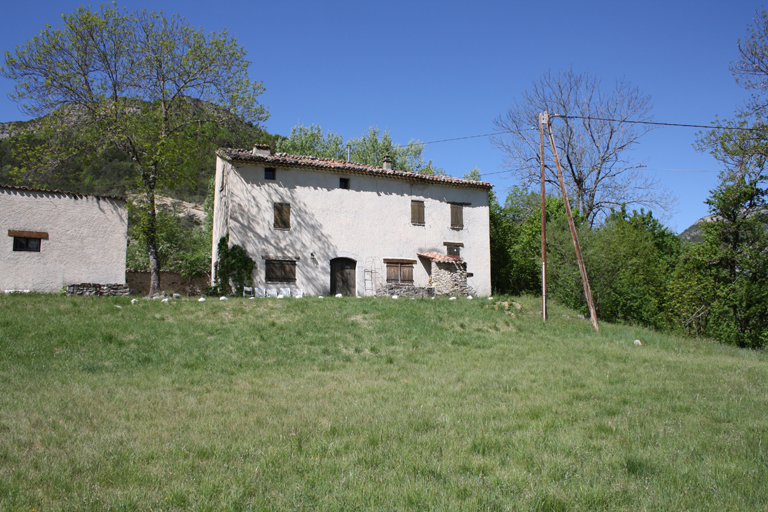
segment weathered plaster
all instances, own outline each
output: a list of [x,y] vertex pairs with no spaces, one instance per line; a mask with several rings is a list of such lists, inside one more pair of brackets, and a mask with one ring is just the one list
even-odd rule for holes
[[[467,282],[480,295],[490,295],[490,256],[488,191],[479,189],[435,184],[413,183],[403,180],[375,176],[349,175],[338,172],[277,168],[275,180],[264,180],[264,167],[256,164],[232,163],[218,157],[217,162],[213,262],[217,259],[216,242],[228,231],[231,244],[241,245],[256,262],[254,286],[262,288],[288,287],[265,283],[264,256],[298,259],[296,287],[311,295],[326,294],[330,292],[330,260],[341,257],[355,259],[356,264],[357,295],[371,294],[365,283],[365,270],[378,268],[380,286],[386,282],[385,257],[417,260],[414,266],[414,286],[425,287],[429,283],[430,261],[420,261],[416,253],[433,252],[445,253],[445,242],[464,243],[460,254],[467,264],[467,271],[474,274]],[[274,229],[273,203],[291,203],[291,230]],[[450,228],[450,203],[463,203],[464,229]],[[425,201],[425,225],[411,225],[411,200]],[[349,178],[350,189],[339,189],[340,177]]]
[[[0,186],[0,292],[7,290],[26,290],[42,292],[58,292],[63,286],[80,283],[125,284],[125,273],[127,230],[127,212],[124,201],[119,199],[42,191],[33,191],[17,188]],[[8,230],[48,232],[48,239],[42,239],[40,252],[13,252],[13,237],[8,235]]]

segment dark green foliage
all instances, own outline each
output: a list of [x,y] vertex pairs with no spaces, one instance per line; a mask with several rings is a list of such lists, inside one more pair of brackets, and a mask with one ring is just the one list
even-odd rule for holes
[[[681,249],[680,243],[671,231],[661,225],[650,213],[634,211],[631,216],[623,209],[611,213],[606,222],[594,230],[582,221],[578,228],[579,240],[598,316],[601,320],[626,322],[661,328],[666,325],[667,276],[674,270]],[[574,248],[569,229],[565,220],[561,218],[548,225],[548,275],[550,296],[556,301],[587,313],[587,308]]]
[[[211,266],[211,233],[192,218],[181,216],[178,208],[172,205],[158,204],[156,219],[158,250],[158,258],[163,269],[177,272],[186,277],[200,277],[209,273]],[[146,210],[135,207],[134,202],[129,202],[129,237],[130,241],[127,251],[127,268],[146,271],[150,270],[145,235],[142,226],[146,221]]]
[[227,234],[218,241],[218,253],[219,257],[215,280],[216,284],[214,288],[217,294],[242,296],[244,286],[252,286],[255,263],[247,254],[244,248],[238,245],[229,246],[229,238]]

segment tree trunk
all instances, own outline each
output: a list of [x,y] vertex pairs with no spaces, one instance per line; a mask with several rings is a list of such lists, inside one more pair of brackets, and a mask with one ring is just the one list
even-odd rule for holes
[[158,257],[157,244],[156,209],[154,190],[154,173],[152,173],[147,181],[145,180],[147,192],[148,212],[146,231],[146,236],[149,262],[150,266],[150,278],[149,297],[160,291],[160,266]]

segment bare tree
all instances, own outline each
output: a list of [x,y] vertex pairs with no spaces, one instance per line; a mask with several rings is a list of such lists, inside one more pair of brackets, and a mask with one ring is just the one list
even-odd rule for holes
[[[641,136],[653,128],[647,125],[632,123],[628,121],[650,121],[651,99],[624,79],[617,80],[613,88],[604,88],[600,80],[587,72],[578,74],[569,69],[558,73],[549,72],[533,82],[532,87],[513,103],[509,110],[494,121],[497,134],[494,138],[494,144],[506,153],[508,168],[526,187],[540,179],[538,119],[540,111],[549,111],[555,140],[565,176],[566,185],[578,208],[591,224],[622,204],[643,206],[668,212],[674,203],[669,193],[658,184],[658,180],[641,173],[643,162],[633,162],[627,154]],[[546,181],[553,186],[558,186],[556,170],[553,160],[548,159]]]

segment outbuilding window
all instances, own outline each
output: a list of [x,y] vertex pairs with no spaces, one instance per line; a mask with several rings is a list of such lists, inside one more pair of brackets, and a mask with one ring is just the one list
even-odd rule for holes
[[350,182],[349,178],[340,178],[339,188],[344,189],[349,189],[350,187]]
[[44,232],[18,231],[9,230],[7,235],[13,237],[13,252],[41,252],[41,239],[48,239],[48,233]]
[[459,229],[463,228],[463,204],[456,204],[452,203],[450,204],[451,222],[451,228]]
[[266,169],[265,167],[264,179],[267,180],[275,180],[276,178],[276,170],[275,168],[267,167]]

